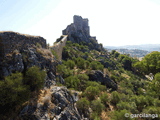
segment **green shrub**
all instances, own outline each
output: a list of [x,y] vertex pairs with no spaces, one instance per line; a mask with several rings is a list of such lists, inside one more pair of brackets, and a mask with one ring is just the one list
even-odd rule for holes
[[153,105],[156,106],[160,106],[160,100],[156,99],[153,100]]
[[98,114],[99,116],[100,114],[102,111],[102,110],[106,109],[105,108],[104,104],[101,103],[101,100],[97,99],[98,100],[93,100],[91,103],[91,107],[93,111],[94,112]]
[[120,100],[120,97],[118,92],[117,91],[113,91],[115,92],[112,92],[111,97],[111,104],[112,102],[115,106]]
[[40,69],[39,67],[35,66],[31,67],[26,71],[26,73],[24,79],[24,84],[29,85],[31,91],[37,91],[41,89],[43,87],[45,78],[46,76],[46,72],[41,70]]
[[12,109],[17,105],[21,105],[21,104],[29,99],[29,91],[25,85],[24,86],[22,81],[23,79],[23,75],[20,73],[12,73],[11,75],[6,77],[4,81],[0,81],[0,108],[1,108],[0,111],[1,111],[0,113],[4,113],[9,111],[8,110]]
[[107,105],[107,102],[109,102],[108,94],[105,92],[106,93],[102,93],[100,96],[101,102],[105,105]]
[[[130,117],[130,112],[125,109],[124,110],[116,111],[114,111],[112,117],[111,115],[111,120],[133,120],[135,119]],[[129,116],[126,117],[125,114],[126,116],[126,112],[128,116],[129,114]]]
[[155,74],[159,72],[160,70],[160,60],[159,62],[160,58],[160,52],[156,51],[155,51],[151,52],[151,53],[146,55],[142,60],[143,61],[141,61],[134,63],[134,67],[140,72],[142,71],[146,74],[152,73]]
[[142,110],[148,106],[150,102],[149,103],[149,99],[145,96],[142,95],[136,96],[137,95],[133,96],[130,98],[131,101],[135,101],[137,108],[138,111],[141,112],[142,112]]
[[90,100],[96,99],[95,98],[100,92],[99,88],[97,86],[93,87],[94,86],[89,86],[89,88],[88,86],[84,92],[84,95]]
[[137,110],[136,112],[136,107],[137,107],[135,103],[136,102],[130,102],[132,103],[126,102],[121,101],[121,103],[120,101],[117,105],[118,110],[122,110],[125,109],[133,113],[139,112]]
[[116,50],[112,50],[111,53],[113,56],[115,54]]
[[83,69],[87,68],[86,67],[86,64],[84,59],[79,57],[75,59],[75,62],[78,68]]
[[93,120],[101,120],[100,115],[97,114],[99,113],[94,112],[92,114],[91,112],[90,119]]
[[59,59],[58,54],[53,50],[51,50],[52,54],[57,58],[55,59]]
[[62,74],[62,76],[64,79],[72,75],[73,75],[73,71],[68,68],[63,64],[59,65],[58,65],[56,69],[57,69],[57,71],[61,76]]
[[79,111],[84,114],[87,112],[88,112],[89,106],[90,106],[90,102],[85,98],[82,98],[76,102],[78,111]]
[[79,88],[81,89],[78,89],[84,91],[86,88],[86,84],[89,78],[88,75],[84,74],[78,74],[77,76],[80,81]]
[[77,76],[70,76],[65,79],[65,83],[68,88],[73,88],[77,90],[78,90],[80,82],[80,81]]
[[150,88],[151,86],[151,91],[155,91],[157,98],[159,98],[160,100],[160,92],[159,94],[160,88],[160,73],[156,73],[153,81],[152,82]]
[[90,64],[90,68],[94,70],[103,70],[104,68],[104,67],[100,62],[96,61],[92,61]]
[[115,52],[114,55],[115,58],[117,58],[120,54],[121,53]]
[[75,62],[72,60],[68,60],[64,63],[68,68],[73,69],[75,66]]
[[156,106],[150,106],[148,107],[144,109],[143,108],[143,113],[150,114],[160,114],[160,107]]

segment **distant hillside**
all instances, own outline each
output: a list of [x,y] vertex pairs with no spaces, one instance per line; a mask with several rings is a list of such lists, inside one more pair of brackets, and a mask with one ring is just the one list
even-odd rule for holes
[[119,46],[105,46],[105,48],[110,49],[136,49],[148,51],[160,51],[160,44],[144,44],[140,45],[133,45]]
[[[116,51],[122,54],[130,54],[131,57],[140,57],[138,58],[143,57],[149,53],[151,53],[149,51],[136,49],[115,49]],[[108,51],[111,51],[111,49],[108,49]]]

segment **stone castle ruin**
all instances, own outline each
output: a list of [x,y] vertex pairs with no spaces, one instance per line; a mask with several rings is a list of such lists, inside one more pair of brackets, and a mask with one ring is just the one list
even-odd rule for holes
[[[82,37],[83,40],[89,42],[88,39],[90,36],[90,29],[88,25],[88,19],[84,19],[80,16],[74,15],[73,19],[73,23],[72,23],[69,25],[68,25],[66,29],[62,31],[63,36],[64,35],[68,35],[68,37],[71,41],[80,42],[77,38]],[[76,41],[77,40],[79,41]]]
[[15,50],[19,50],[19,51],[23,49],[25,49],[29,47],[31,47],[35,45],[39,44],[43,47],[41,48],[46,48],[46,40],[42,37],[38,36],[34,36],[22,34],[14,32],[10,32],[10,31],[8,32],[0,32],[0,58],[2,58],[9,53],[11,53]]
[[71,24],[67,26],[67,28],[62,31],[63,36],[64,35],[68,35],[67,40],[78,43],[85,42],[89,44],[89,43],[93,44],[91,45],[94,46],[94,49],[101,50],[102,50],[102,46],[99,44],[98,43],[96,39],[96,37],[90,36],[90,28],[88,24],[89,20],[85,18],[85,19],[80,16],[76,15],[74,15],[73,19],[73,23],[71,23]]

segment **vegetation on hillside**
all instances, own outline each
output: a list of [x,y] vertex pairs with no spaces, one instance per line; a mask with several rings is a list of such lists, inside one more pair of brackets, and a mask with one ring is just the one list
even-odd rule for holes
[[[114,50],[110,52],[103,50],[99,51],[95,50],[91,42],[92,48],[88,46],[90,44],[83,42],[79,44],[67,41],[66,46],[64,47],[62,55],[63,59],[61,64],[57,65],[56,71],[58,76],[62,76],[66,82],[62,83],[57,76],[57,85],[65,85],[68,89],[73,90],[79,91],[79,99],[76,103],[77,108],[80,114],[92,120],[99,120],[103,119],[120,120],[118,119],[126,120],[130,120],[130,117],[126,118],[124,113],[135,114],[145,113],[148,114],[160,114],[160,92],[159,94],[160,86],[160,52],[153,52],[147,55],[140,61],[127,55],[123,55],[119,53]],[[10,76],[6,76],[4,80],[0,82],[0,95],[1,99],[0,100],[0,116],[4,118],[15,110],[16,111],[27,101],[37,93],[43,87],[46,76],[46,72],[35,66],[29,68],[21,73],[16,72],[11,74]],[[109,82],[107,81],[113,81],[117,85],[118,85],[117,89],[112,89],[112,84],[111,87],[106,87]],[[150,78],[145,76],[151,73],[154,75],[153,79],[147,79]],[[102,78],[105,78],[104,81],[100,81],[101,77],[97,76],[102,73]],[[89,75],[94,75],[97,80],[93,80]],[[98,71],[99,74],[96,74],[92,71]],[[55,57],[56,54],[53,50],[52,53]],[[146,119],[144,118],[132,118],[135,119]]]
[[[46,76],[46,72],[41,70],[40,69],[39,67],[35,66],[28,68],[28,70],[23,74],[18,72],[14,73],[13,73],[9,76],[5,77],[5,79],[4,81],[0,81],[0,109],[0,118],[4,119],[7,119],[11,113],[13,113],[14,110],[14,115],[16,115],[17,109],[21,107],[24,102],[28,101],[30,97],[34,97],[32,95],[33,93],[38,91],[42,88],[44,84],[44,80]],[[6,118],[5,117],[6,115]]]
[[[146,55],[142,61],[140,61],[137,59],[133,58],[128,55],[124,55],[120,54],[114,50],[109,53],[105,51],[101,51],[91,50],[84,44],[72,43],[68,41],[64,49],[63,54],[63,59],[62,64],[57,66],[57,72],[62,75],[65,80],[65,84],[68,88],[77,90],[83,92],[80,96],[81,100],[77,101],[77,107],[80,113],[87,117],[91,119],[95,120],[105,119],[106,116],[113,120],[126,119],[131,119],[124,116],[125,113],[134,114],[146,113],[151,114],[159,114],[160,109],[159,105],[160,101],[160,94],[158,94],[160,78],[159,80],[160,74],[159,64],[160,62],[160,52],[154,52]],[[94,81],[89,81],[89,73],[93,70],[99,70],[108,75],[110,79],[114,80],[118,86],[118,90],[114,91],[102,84]],[[152,82],[144,76],[150,73],[153,73],[155,76]],[[102,114],[105,113],[105,116]]]

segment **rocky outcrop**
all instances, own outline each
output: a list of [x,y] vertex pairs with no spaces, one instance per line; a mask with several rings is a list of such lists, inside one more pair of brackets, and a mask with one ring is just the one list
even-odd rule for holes
[[98,70],[92,70],[90,74],[89,75],[89,80],[99,82],[104,85],[106,85],[107,88],[111,88],[113,90],[117,90],[118,88],[117,84],[112,80],[110,79],[108,75],[104,75],[102,71]]
[[4,79],[2,78],[11,74],[11,73],[20,72],[25,72],[29,67],[36,66],[40,67],[42,69],[46,70],[47,74],[47,76],[45,82],[45,86],[49,87],[55,83],[56,66],[58,63],[55,59],[51,52],[47,49],[40,48],[34,47],[30,47],[25,49],[24,49],[20,51],[15,51],[14,53],[10,54],[7,56],[4,57],[6,58],[1,61],[0,62],[0,79]]
[[37,104],[33,105],[29,105],[24,108],[19,115],[21,120],[57,120],[81,120],[81,117],[79,113],[76,108],[75,103],[77,100],[77,93],[74,91],[72,94],[69,90],[68,91],[66,87],[61,87],[55,86],[50,89],[50,94],[48,94],[45,96],[43,96],[47,98],[41,103],[39,101]]
[[4,56],[6,55],[13,52],[15,50],[20,50],[18,51],[25,49],[29,47],[33,47],[33,45],[37,45],[38,44],[42,46],[42,48],[46,48],[46,40],[42,37],[38,36],[34,36],[22,34],[14,32],[8,31],[10,32],[0,32],[0,58],[6,57]]
[[65,82],[61,75],[57,76],[56,75],[56,66],[57,66],[59,62],[56,58],[56,57],[52,55],[51,51],[48,49],[46,49],[46,41],[40,37],[35,37],[27,36],[12,32],[3,32],[1,33],[0,34],[0,43],[1,47],[0,52],[3,52],[0,57],[0,79],[4,79],[4,77],[8,76],[13,73],[17,72],[26,73],[27,69],[33,66],[37,66],[42,69],[46,71],[47,75],[45,79],[44,90],[41,91],[43,91],[47,89],[49,92],[40,97],[36,97],[37,93],[34,97],[30,98],[27,105],[23,108],[19,115],[19,119],[24,120],[47,120],[52,119],[57,120],[81,120],[81,117],[76,107],[76,102],[78,99],[78,94],[75,90],[70,92],[66,87],[59,87],[55,86],[56,84],[56,77],[59,77],[60,83],[64,84]]
[[90,36],[90,29],[88,25],[88,19],[84,19],[80,16],[75,15],[73,19],[74,21],[75,22],[67,26],[68,27],[64,30],[62,32],[63,35],[68,35],[68,36],[67,40],[78,43],[84,43],[88,45],[89,45],[90,50],[91,49],[95,49],[99,51],[103,50],[103,49],[102,45],[97,43],[96,37],[94,37]]

